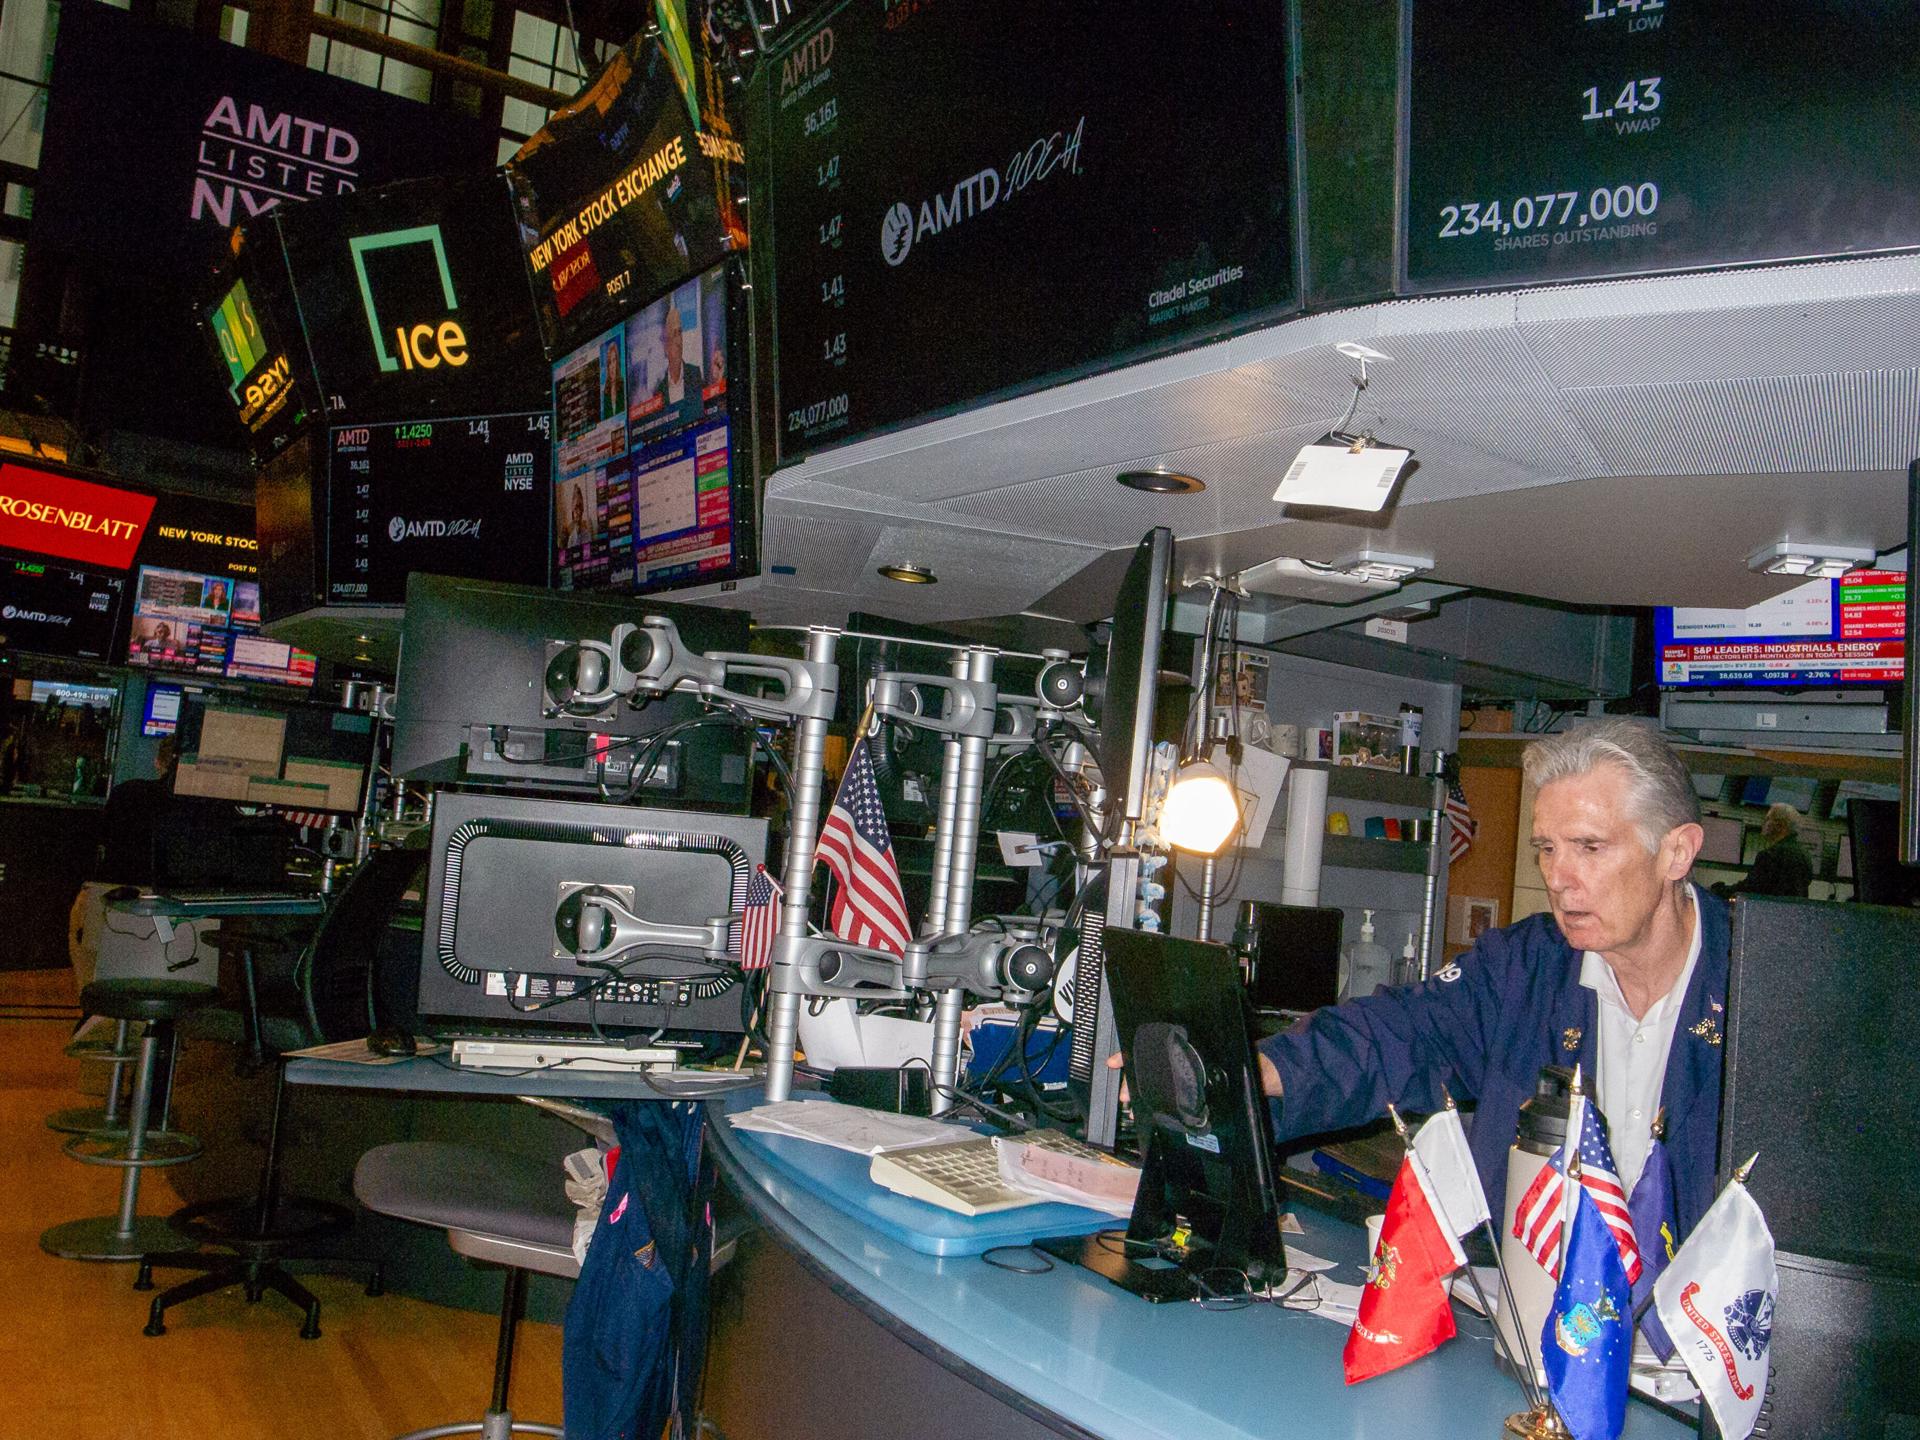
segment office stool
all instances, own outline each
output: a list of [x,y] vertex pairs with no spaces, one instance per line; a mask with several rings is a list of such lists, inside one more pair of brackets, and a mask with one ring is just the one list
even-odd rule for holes
[[42,1249],[61,1258],[106,1261],[134,1260],[170,1233],[164,1218],[135,1216],[142,1169],[183,1163],[198,1156],[201,1147],[195,1138],[166,1128],[166,1103],[161,1106],[161,1125],[148,1127],[161,1051],[171,1045],[173,1021],[213,1000],[216,988],[182,981],[125,979],[93,982],[82,991],[80,1002],[84,1013],[130,1022],[146,1022],[124,1128],[74,1135],[63,1147],[64,1153],[85,1163],[124,1169],[118,1213],[75,1220],[52,1227],[39,1237]]
[[92,1040],[77,1040],[66,1046],[66,1053],[84,1060],[98,1060],[110,1067],[104,1104],[67,1107],[48,1115],[45,1120],[46,1127],[61,1133],[82,1134],[104,1131],[124,1133],[126,1127],[120,1109],[125,1067],[137,1060],[137,1052],[129,1048],[130,1023],[125,1020],[117,1020],[112,1045]]
[[506,1440],[515,1433],[561,1437],[560,1427],[515,1420],[508,1407],[515,1333],[524,1302],[528,1273],[541,1273],[576,1279],[580,1270],[570,1247],[576,1210],[564,1193],[562,1169],[557,1161],[539,1162],[522,1156],[451,1143],[422,1141],[383,1145],[366,1153],[355,1168],[354,1194],[369,1210],[446,1230],[451,1249],[473,1260],[506,1267],[490,1405],[483,1419],[415,1430],[395,1440],[435,1440],[470,1433],[487,1440]]
[[243,1286],[249,1302],[258,1302],[268,1288],[284,1296],[303,1311],[301,1339],[319,1338],[319,1300],[284,1267],[295,1260],[317,1271],[366,1275],[365,1293],[371,1297],[383,1293],[383,1270],[381,1262],[308,1251],[304,1247],[349,1228],[353,1215],[347,1207],[315,1199],[284,1195],[280,1184],[280,1161],[286,1109],[286,1061],[276,1060],[275,1087],[267,1150],[255,1196],[239,1200],[212,1200],[189,1205],[168,1218],[172,1229],[197,1245],[222,1246],[222,1252],[157,1248],[140,1255],[135,1290],[152,1290],[155,1266],[205,1272],[172,1286],[152,1299],[144,1334],[156,1337],[165,1334],[164,1313],[171,1306],[236,1285]]

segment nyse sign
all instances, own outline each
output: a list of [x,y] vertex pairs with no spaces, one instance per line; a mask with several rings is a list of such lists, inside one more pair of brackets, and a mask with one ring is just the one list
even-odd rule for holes
[[213,221],[224,228],[264,213],[283,200],[303,200],[352,192],[357,188],[360,140],[346,128],[222,95],[206,117],[199,139],[190,219]]

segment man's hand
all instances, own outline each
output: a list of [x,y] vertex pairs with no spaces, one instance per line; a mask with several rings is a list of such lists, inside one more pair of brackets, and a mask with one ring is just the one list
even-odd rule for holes
[[[1259,1068],[1261,1087],[1264,1094],[1279,1099],[1283,1093],[1282,1080],[1267,1054],[1256,1052]],[[1124,1062],[1120,1052],[1108,1056],[1107,1065],[1109,1069],[1121,1069]],[[1129,1098],[1124,1079],[1119,1097],[1123,1103]]]

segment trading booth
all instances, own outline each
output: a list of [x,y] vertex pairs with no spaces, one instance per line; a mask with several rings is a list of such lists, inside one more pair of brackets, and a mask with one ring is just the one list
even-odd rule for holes
[[[0,913],[28,968],[77,967],[83,1061],[111,1070],[64,1152],[122,1171],[119,1212],[46,1229],[49,1256],[133,1264],[155,1338],[225,1289],[284,1296],[325,1344],[311,1270],[491,1309],[474,1264],[506,1270],[486,1435],[507,1435],[519,1316],[564,1324],[563,1434],[1166,1436],[1902,1436],[1920,1421],[1920,1271],[1886,1226],[1919,1135],[1911,972],[1920,937],[1920,729],[1905,658],[1920,638],[1906,576],[1920,532],[1920,240],[1915,7],[1576,0],[1525,14],[1489,0],[1044,7],[993,0],[844,0],[788,8],[665,0],[493,167],[467,125],[410,157],[383,105],[315,129],[317,192],[235,210],[181,251],[179,388],[252,485],[251,507],[38,455],[0,464]],[[236,105],[229,175],[296,132]],[[137,1210],[143,1173],[162,1167],[184,1206],[167,1232]],[[87,16],[73,33],[117,54],[151,22]]]

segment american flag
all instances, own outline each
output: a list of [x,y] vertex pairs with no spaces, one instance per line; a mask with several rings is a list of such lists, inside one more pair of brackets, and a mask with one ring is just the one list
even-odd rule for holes
[[1460,859],[1470,848],[1477,832],[1477,823],[1474,819],[1457,776],[1450,776],[1447,781],[1447,796],[1444,809],[1448,822],[1448,860],[1450,864]]
[[749,886],[740,924],[740,964],[745,971],[769,966],[772,944],[780,929],[783,891],[774,881],[763,864],[756,868]]
[[[1581,1105],[1580,1180],[1615,1239],[1630,1286],[1637,1280],[1643,1267],[1627,1198],[1592,1103]],[[1563,1150],[1556,1150],[1516,1205],[1512,1234],[1556,1280],[1559,1272],[1564,1163]]]
[[825,863],[837,881],[829,912],[830,928],[837,937],[855,944],[875,946],[901,956],[912,935],[899,875],[865,737],[855,743],[817,846],[817,857]]

